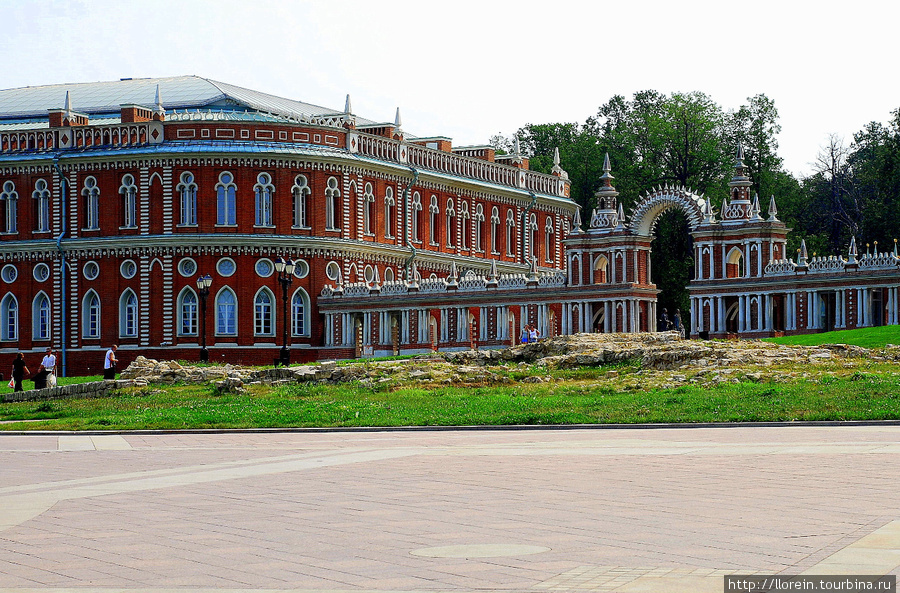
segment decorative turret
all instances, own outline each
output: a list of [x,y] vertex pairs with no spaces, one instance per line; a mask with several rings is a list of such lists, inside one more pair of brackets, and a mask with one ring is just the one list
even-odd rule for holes
[[858,250],[856,242],[855,236],[853,236],[850,243],[848,253],[848,258],[847,263],[855,266],[858,262]]
[[801,242],[801,246],[799,250],[797,266],[805,268],[808,263],[808,252],[806,244],[804,238]]
[[356,119],[354,114],[353,116],[352,110],[350,94],[347,94],[346,96],[344,112],[342,117],[343,121],[343,127],[349,129],[356,129]]
[[750,219],[755,222],[764,221],[760,214],[761,210],[758,194],[754,194],[754,199],[750,211]]
[[497,269],[497,264],[495,259],[491,259],[491,265],[489,274],[486,280],[486,286],[489,288],[496,288],[499,284],[499,277]]
[[551,170],[551,174],[567,181],[569,177],[566,171],[561,168],[560,163],[559,150],[557,146],[554,148],[553,165]]
[[715,213],[710,199],[707,198],[705,201],[703,211],[704,215],[703,224],[706,225],[711,225],[716,223]]
[[155,98],[155,106],[153,111],[153,115],[152,119],[158,121],[164,121],[166,112],[162,105],[161,98],[160,87],[158,83],[156,87]]
[[751,213],[752,207],[750,199],[750,188],[752,184],[747,172],[747,167],[744,162],[743,146],[739,144],[734,167],[735,172],[729,184],[730,190],[730,202],[727,208],[723,205],[722,217],[723,221],[745,221],[751,217]]
[[403,140],[404,134],[401,128],[402,124],[402,120],[401,118],[399,105],[396,109],[394,127],[394,139],[399,140]]
[[451,263],[451,268],[450,273],[446,281],[446,285],[448,289],[454,289],[458,288],[458,272],[456,263],[455,261]]
[[580,208],[577,208],[574,213],[572,227],[570,234],[580,234],[584,231],[581,229],[582,221],[580,213]]
[[600,178],[601,184],[600,188],[594,194],[596,206],[593,213],[590,225],[591,229],[612,229],[617,228],[620,224],[619,216],[617,213],[617,196],[619,195],[612,183],[614,178],[611,174],[611,168],[608,154],[606,154],[604,159],[603,168],[603,173]]
[[624,230],[624,225],[626,221],[623,206],[620,202],[618,205],[616,230]]
[[767,222],[781,222],[777,218],[777,209],[774,195],[770,196],[770,201],[768,211],[769,217]]
[[65,100],[64,109],[52,109],[48,110],[49,116],[49,127],[63,127],[88,125],[89,119],[87,115],[75,112],[72,106],[72,99],[69,91],[67,90]]

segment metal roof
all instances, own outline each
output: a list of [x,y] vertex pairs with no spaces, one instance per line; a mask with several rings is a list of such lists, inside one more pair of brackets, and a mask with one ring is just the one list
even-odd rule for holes
[[[197,76],[190,75],[176,77],[129,79],[107,82],[61,84],[0,90],[0,119],[46,118],[48,109],[62,109],[65,104],[66,92],[70,94],[73,111],[90,115],[119,113],[121,104],[155,105],[156,86],[159,86],[162,105],[166,110],[179,109],[212,108],[237,111],[250,110],[293,118],[304,118],[327,115],[340,115],[342,111],[284,98]],[[356,118],[362,126],[373,122]]]

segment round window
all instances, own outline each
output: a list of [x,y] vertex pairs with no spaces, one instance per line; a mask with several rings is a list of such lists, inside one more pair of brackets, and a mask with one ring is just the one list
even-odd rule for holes
[[7,283],[13,283],[17,278],[18,273],[17,268],[13,265],[9,264],[4,266],[0,272],[0,276],[2,276],[3,281]]
[[121,274],[123,278],[130,279],[134,277],[137,271],[136,263],[132,260],[126,260],[121,264],[120,269]]
[[303,260],[298,259],[295,262],[294,276],[298,278],[305,278],[309,273],[309,267],[308,263]]
[[256,262],[255,267],[256,273],[261,277],[267,277],[271,276],[274,270],[274,265],[271,260],[267,259],[261,259]]
[[44,282],[49,278],[50,274],[50,270],[48,265],[44,263],[39,263],[34,267],[33,272],[34,279],[39,282]]
[[99,275],[99,267],[97,263],[93,261],[85,263],[83,270],[84,277],[88,280],[92,280],[96,279]]
[[197,269],[197,264],[193,259],[189,258],[185,258],[179,261],[178,270],[180,274],[184,277],[191,277],[196,273]]
[[228,258],[223,258],[218,261],[217,266],[217,271],[220,275],[225,277],[230,276],[235,272],[236,268],[236,264],[232,259]]
[[332,261],[327,264],[326,269],[326,276],[331,280],[336,282],[340,274],[340,270],[339,266],[336,262]]

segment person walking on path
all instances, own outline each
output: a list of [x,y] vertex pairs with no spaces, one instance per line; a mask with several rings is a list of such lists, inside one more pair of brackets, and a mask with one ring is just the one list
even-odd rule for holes
[[117,350],[117,345],[114,345],[106,352],[104,366],[104,379],[115,379],[117,360],[115,353]]
[[22,381],[26,374],[30,375],[30,371],[24,361],[24,355],[19,351],[12,365],[12,376],[14,383],[14,391],[19,392],[23,391]]

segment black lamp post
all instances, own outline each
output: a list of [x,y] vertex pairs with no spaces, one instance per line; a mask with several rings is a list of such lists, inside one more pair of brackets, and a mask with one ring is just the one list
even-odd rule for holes
[[209,362],[209,353],[206,347],[207,323],[206,306],[212,280],[208,274],[204,276],[199,276],[196,280],[196,284],[200,298],[201,310],[201,341],[200,362]]
[[280,352],[279,362],[283,366],[288,366],[290,363],[290,352],[288,348],[288,328],[289,324],[288,309],[288,288],[292,283],[294,278],[295,262],[287,258],[280,257],[275,260],[274,264],[278,280],[282,287],[283,309],[283,345]]

